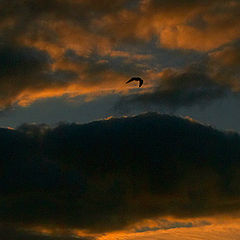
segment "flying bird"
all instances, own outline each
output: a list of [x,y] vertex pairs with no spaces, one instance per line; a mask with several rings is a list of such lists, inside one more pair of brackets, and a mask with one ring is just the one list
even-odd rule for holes
[[128,84],[130,82],[135,81],[139,81],[139,86],[140,88],[143,84],[143,79],[142,79],[139,77],[133,77],[125,83]]

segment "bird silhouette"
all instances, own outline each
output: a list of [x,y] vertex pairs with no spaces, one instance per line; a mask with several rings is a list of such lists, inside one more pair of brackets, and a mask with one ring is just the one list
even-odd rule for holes
[[128,84],[130,82],[135,81],[139,81],[139,86],[140,88],[143,84],[143,79],[142,79],[139,77],[133,77],[125,83]]

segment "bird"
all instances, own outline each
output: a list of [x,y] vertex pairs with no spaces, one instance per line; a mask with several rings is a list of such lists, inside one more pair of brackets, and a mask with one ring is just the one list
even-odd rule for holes
[[142,79],[139,77],[133,77],[125,83],[128,84],[130,82],[135,81],[139,81],[139,86],[140,88],[143,84],[143,79]]

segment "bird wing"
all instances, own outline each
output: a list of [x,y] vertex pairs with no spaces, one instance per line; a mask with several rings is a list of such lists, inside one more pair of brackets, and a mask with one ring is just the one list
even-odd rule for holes
[[143,80],[141,78],[139,81],[139,86],[140,88],[143,84]]
[[133,81],[135,80],[132,78],[126,82],[126,84]]

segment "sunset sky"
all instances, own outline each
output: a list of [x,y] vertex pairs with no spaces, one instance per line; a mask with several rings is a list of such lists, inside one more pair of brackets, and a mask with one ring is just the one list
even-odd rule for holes
[[[0,150],[0,240],[138,240],[240,240],[240,234],[240,65],[240,0],[19,0],[0,0],[0,137],[1,141]],[[140,77],[145,81],[140,89],[137,82],[125,84],[133,76]]]

